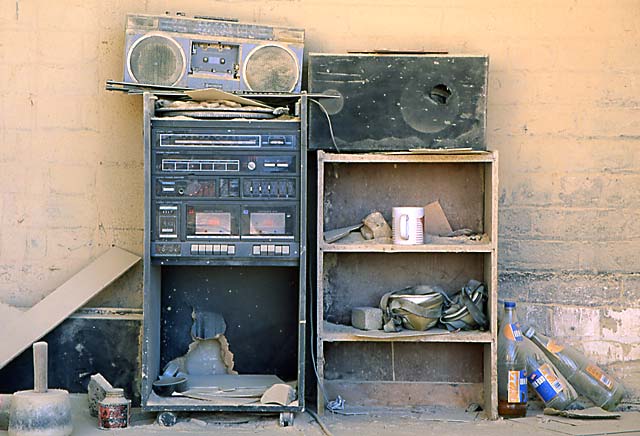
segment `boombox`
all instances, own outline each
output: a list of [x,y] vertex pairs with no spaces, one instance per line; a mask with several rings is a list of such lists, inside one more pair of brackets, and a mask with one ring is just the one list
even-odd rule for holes
[[125,50],[124,81],[141,84],[185,87],[198,89],[215,88],[228,91],[279,92],[300,92],[302,65],[304,43],[304,31],[299,29],[248,24],[211,18],[188,18],[180,16],[131,15],[127,15]]
[[486,149],[485,136],[488,56],[428,54],[313,54],[309,54],[309,92],[330,94],[334,98],[321,98],[316,101],[323,106],[311,105],[309,116],[309,148],[348,151],[382,151],[424,148],[452,148],[469,147],[482,150]]

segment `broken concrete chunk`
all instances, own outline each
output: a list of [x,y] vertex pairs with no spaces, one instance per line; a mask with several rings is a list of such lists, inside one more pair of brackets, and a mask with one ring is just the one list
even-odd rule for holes
[[88,386],[88,401],[89,409],[91,416],[98,417],[98,412],[99,402],[103,400],[106,396],[107,392],[112,390],[113,386],[100,374],[98,373],[91,376]]
[[0,429],[5,431],[8,429],[9,421],[10,411],[12,396],[11,394],[0,394]]
[[382,330],[383,322],[382,310],[375,307],[357,307],[352,310],[351,322],[353,327],[363,330]]
[[452,229],[448,220],[438,200],[424,206],[424,226],[425,234],[432,235],[443,236],[452,232]]
[[177,364],[178,374],[197,375],[238,374],[234,369],[234,357],[229,348],[228,341],[224,335],[220,335],[214,339],[201,340],[197,339],[189,345],[188,352],[183,356],[177,358],[168,363],[166,368],[171,367],[174,371]]
[[391,228],[380,212],[373,212],[364,218],[362,227],[360,230],[363,237],[368,240],[375,239],[391,238],[392,234]]
[[287,384],[275,384],[267,389],[262,396],[260,400],[261,404],[278,404],[284,406],[288,405],[295,400],[296,396],[296,392],[294,388]]

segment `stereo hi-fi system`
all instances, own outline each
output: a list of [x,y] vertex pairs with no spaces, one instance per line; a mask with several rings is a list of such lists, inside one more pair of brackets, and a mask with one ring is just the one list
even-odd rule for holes
[[165,263],[194,263],[225,259],[231,264],[233,260],[275,261],[299,258],[300,140],[300,121],[264,121],[178,120],[170,118],[159,118],[152,121],[151,168],[151,257]]
[[191,18],[180,16],[160,16],[131,14],[127,16],[126,28],[124,82],[151,85],[173,86],[193,88],[216,88],[228,91],[279,92],[299,92],[301,88],[302,65],[304,42],[304,31],[300,29],[250,24],[207,17]]

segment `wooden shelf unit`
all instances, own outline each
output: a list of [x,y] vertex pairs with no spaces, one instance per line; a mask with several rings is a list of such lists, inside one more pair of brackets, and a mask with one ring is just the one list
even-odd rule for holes
[[[316,269],[317,289],[316,334],[317,371],[319,376],[318,409],[339,394],[351,405],[400,407],[437,405],[465,407],[472,402],[481,403],[489,419],[497,419],[497,236],[498,152],[474,152],[466,154],[338,154],[319,151],[317,155],[317,214]],[[487,284],[489,292],[487,307],[490,323],[488,331],[449,332],[436,329],[425,332],[404,331],[395,333],[361,331],[350,326],[351,308],[359,306],[378,306],[380,297],[386,292],[412,285],[424,284],[439,285],[449,292],[461,288],[470,279],[480,280]],[[374,211],[381,211],[389,223],[392,206],[422,206],[439,199],[453,229],[466,228],[488,235],[480,241],[401,246],[391,244],[324,242],[323,232],[355,224]]]

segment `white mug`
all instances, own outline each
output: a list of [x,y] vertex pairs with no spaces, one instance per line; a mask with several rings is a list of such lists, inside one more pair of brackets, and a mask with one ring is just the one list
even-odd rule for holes
[[424,243],[424,207],[394,207],[392,210],[392,229],[393,243],[401,245],[415,245]]

